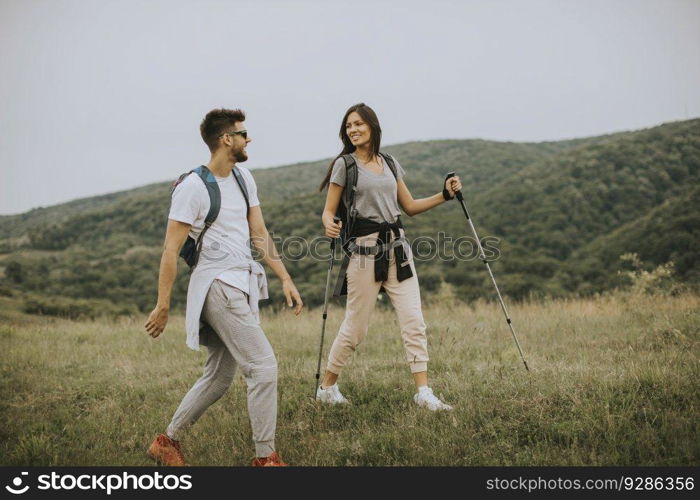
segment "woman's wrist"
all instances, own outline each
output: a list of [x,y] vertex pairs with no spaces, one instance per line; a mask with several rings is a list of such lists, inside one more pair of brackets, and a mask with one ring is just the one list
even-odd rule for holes
[[449,191],[448,191],[446,187],[444,187],[442,193],[443,201],[448,201],[453,199],[454,197],[455,196],[451,196]]

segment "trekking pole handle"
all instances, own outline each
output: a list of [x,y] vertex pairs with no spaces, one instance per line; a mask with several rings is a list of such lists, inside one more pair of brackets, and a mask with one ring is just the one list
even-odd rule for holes
[[[335,250],[335,246],[337,239],[338,238],[332,238],[331,243],[331,250],[332,252]],[[337,224],[338,223],[341,221],[340,217],[336,216],[333,217],[333,222]]]
[[[463,201],[464,199],[460,189],[459,191],[456,191],[455,195],[459,201]],[[457,174],[454,172],[449,172],[446,177],[445,180],[446,181],[455,176]]]

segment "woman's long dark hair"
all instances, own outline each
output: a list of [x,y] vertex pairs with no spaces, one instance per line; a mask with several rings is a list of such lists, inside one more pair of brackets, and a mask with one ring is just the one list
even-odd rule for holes
[[379,154],[381,138],[381,129],[377,115],[372,108],[363,103],[359,103],[350,107],[346,112],[340,126],[339,136],[343,144],[343,149],[331,162],[324,179],[320,186],[320,191],[323,191],[329,184],[332,172],[333,166],[336,160],[343,155],[354,152],[356,148],[352,143],[346,132],[346,125],[349,115],[356,111],[360,116],[370,127],[370,149],[375,156]]

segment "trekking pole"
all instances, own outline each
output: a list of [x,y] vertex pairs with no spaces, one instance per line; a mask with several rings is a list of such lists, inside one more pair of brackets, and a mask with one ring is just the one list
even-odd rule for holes
[[[330,245],[331,254],[330,255],[324,299],[323,315],[320,343],[317,367],[315,386],[313,397],[315,401],[320,379],[320,371],[326,322],[327,316],[327,311],[332,269],[333,267],[335,248],[336,238],[332,238]],[[340,218],[336,216],[333,220],[337,224],[340,220]]]
[[[501,306],[521,358],[527,371],[529,370],[510,318],[494,277],[484,253],[481,243],[471,219],[468,213],[463,196],[460,189],[455,194],[460,203],[477,243],[479,250],[479,256],[483,263],[485,264],[496,291]],[[447,174],[446,180],[452,177],[455,175],[454,171]]]

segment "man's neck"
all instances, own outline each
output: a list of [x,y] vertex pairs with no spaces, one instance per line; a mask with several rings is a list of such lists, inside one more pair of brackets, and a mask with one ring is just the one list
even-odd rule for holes
[[207,165],[207,167],[215,176],[220,177],[228,177],[231,173],[232,168],[233,168],[237,165],[231,162],[228,158],[222,157],[216,155],[212,155],[210,161]]

